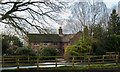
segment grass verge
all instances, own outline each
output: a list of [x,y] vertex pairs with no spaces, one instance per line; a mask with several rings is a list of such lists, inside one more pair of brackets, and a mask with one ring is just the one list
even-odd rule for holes
[[54,68],[38,68],[41,70],[76,70],[89,69],[120,69],[120,64],[112,63],[110,64],[100,64],[102,65],[98,64],[94,64],[82,66],[73,66],[75,67],[69,66],[65,66]]
[[[39,68],[40,69],[36,68],[21,68],[18,70],[81,70],[94,69],[120,69],[120,64],[112,63],[108,64],[94,64],[82,66],[73,66],[75,67],[69,66],[63,66],[55,68],[56,67],[51,67]],[[16,70],[17,70],[17,69],[16,68]]]

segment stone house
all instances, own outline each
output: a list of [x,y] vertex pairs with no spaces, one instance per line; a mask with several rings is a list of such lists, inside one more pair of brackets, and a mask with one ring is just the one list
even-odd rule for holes
[[29,37],[26,39],[27,44],[31,46],[36,52],[38,48],[45,46],[52,46],[56,48],[60,51],[61,54],[63,54],[65,49],[68,45],[70,45],[74,44],[75,41],[79,39],[82,33],[83,32],[79,32],[75,34],[63,34],[63,32],[61,31],[63,31],[61,27],[58,29],[59,33],[60,34],[30,34],[26,35]]

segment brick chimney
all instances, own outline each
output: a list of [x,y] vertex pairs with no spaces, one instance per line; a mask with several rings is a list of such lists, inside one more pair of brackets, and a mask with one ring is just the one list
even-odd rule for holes
[[59,35],[63,35],[62,30],[61,26],[60,28],[59,26]]

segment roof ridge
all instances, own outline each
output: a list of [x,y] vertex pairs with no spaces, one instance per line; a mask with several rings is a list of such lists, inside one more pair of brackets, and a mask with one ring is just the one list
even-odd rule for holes
[[58,34],[26,34],[29,35],[60,35]]

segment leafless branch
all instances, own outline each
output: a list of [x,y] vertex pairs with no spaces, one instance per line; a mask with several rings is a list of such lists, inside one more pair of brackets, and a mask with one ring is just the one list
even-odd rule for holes
[[[62,10],[62,4],[63,6],[62,2],[61,5],[58,5],[49,1],[31,1],[23,2],[25,1],[21,2],[13,2],[10,1],[6,2],[0,4],[2,6],[1,11],[3,12],[0,12],[0,18],[2,23],[7,24],[12,26],[17,30],[19,30],[25,33],[25,34],[28,33],[28,32],[25,27],[29,28],[30,30],[29,24],[31,27],[35,27],[40,33],[42,32],[46,32],[48,31],[44,28],[46,27],[45,23],[48,24],[49,24],[46,20],[45,16],[46,17],[47,17],[52,20],[57,21],[57,20],[53,14],[57,13],[59,10],[59,13],[61,8]],[[22,12],[27,13],[25,14],[30,16],[26,18],[19,16],[18,12],[19,13]],[[39,10],[31,8],[31,6],[34,7],[38,8]],[[11,8],[6,7],[8,6]],[[24,13],[23,15],[25,16]]]

